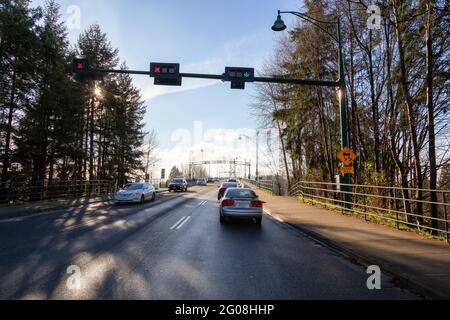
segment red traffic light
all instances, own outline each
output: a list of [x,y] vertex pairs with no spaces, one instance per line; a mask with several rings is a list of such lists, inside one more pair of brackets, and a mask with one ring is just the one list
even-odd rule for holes
[[158,77],[171,78],[175,79],[179,77],[180,73],[180,66],[179,64],[171,63],[151,63],[150,66],[150,73],[151,77]]
[[86,59],[81,59],[77,58],[73,60],[73,72],[76,73],[88,72],[89,70],[89,61]]
[[100,71],[94,71],[92,67],[91,67],[88,59],[82,58],[77,58],[73,60],[72,65],[72,74],[74,75],[74,79],[77,81],[99,81],[103,80],[104,74]]

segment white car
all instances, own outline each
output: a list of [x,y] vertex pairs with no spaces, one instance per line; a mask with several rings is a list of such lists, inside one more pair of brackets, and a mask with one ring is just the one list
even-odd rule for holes
[[117,192],[114,197],[114,201],[116,204],[125,203],[144,203],[149,200],[155,201],[156,197],[156,190],[154,186],[150,183],[134,183],[126,186],[122,189]]
[[198,179],[196,184],[199,186],[207,186],[207,180],[203,178],[199,179]]

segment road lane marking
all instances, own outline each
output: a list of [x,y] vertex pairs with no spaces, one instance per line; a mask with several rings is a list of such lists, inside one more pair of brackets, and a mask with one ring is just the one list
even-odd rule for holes
[[186,216],[185,216],[181,218],[178,222],[173,225],[170,229],[171,230],[175,229],[176,227],[186,219]]
[[176,229],[178,230],[183,227],[183,225],[187,223],[191,218],[191,216],[187,217]]
[[204,200],[206,201],[202,201],[199,205],[199,206],[203,206],[209,201]]

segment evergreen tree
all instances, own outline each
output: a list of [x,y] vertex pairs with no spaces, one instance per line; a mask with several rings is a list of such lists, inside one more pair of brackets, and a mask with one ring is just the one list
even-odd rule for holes
[[[143,165],[141,162],[143,155],[141,148],[145,134],[143,131],[143,118],[145,114],[145,107],[143,103],[138,89],[133,86],[131,77],[125,74],[121,74],[113,77],[105,82],[104,97],[100,107],[105,111],[103,115],[103,130],[101,136],[103,137],[101,145],[103,157],[101,166],[105,168],[105,178],[116,179],[118,185],[121,186],[128,182],[139,170],[143,171]],[[122,69],[126,69],[126,65],[122,64]]]
[[[18,158],[24,169],[31,177],[31,181],[43,181],[48,177],[51,181],[55,174],[55,167],[61,144],[59,140],[63,137],[57,135],[57,129],[61,127],[61,121],[67,124],[66,119],[76,117],[77,111],[66,108],[65,103],[72,98],[72,94],[65,88],[71,84],[66,71],[68,45],[65,27],[60,20],[59,6],[54,1],[49,0],[44,8],[43,25],[37,31],[39,42],[37,49],[36,71],[35,80],[36,84],[35,101],[30,105],[21,121],[16,142],[18,149]],[[76,128],[75,123],[64,128],[63,136],[68,135]]]
[[40,10],[30,10],[28,0],[0,0],[0,160],[2,161],[1,180],[2,186],[11,176],[11,165],[13,161],[12,157],[15,150],[13,142],[16,132],[19,115],[25,112],[31,106],[34,101],[34,92],[36,88],[36,83],[35,79],[37,66],[36,63],[38,43],[38,38],[35,33],[37,20],[40,18]]
[[[95,82],[86,82],[85,87],[87,92],[86,101],[86,107],[84,113],[84,127],[83,147],[85,154],[83,165],[83,171],[82,178],[93,180],[101,170],[98,166],[102,159],[101,150],[96,142],[102,139],[95,134],[99,132],[99,127],[103,125],[101,120],[101,116],[105,112],[100,108],[104,105],[100,103],[99,92],[102,92],[102,84],[97,81]],[[113,48],[105,33],[102,32],[99,25],[95,24],[88,28],[78,39],[77,50],[77,55],[88,59],[93,67],[106,68],[112,68],[116,66],[118,62],[118,50]],[[95,162],[97,159],[97,167]]]

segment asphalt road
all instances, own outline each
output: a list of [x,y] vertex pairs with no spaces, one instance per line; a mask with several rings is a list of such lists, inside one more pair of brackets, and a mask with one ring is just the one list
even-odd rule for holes
[[[338,254],[314,241],[292,227],[265,216],[261,228],[245,222],[234,222],[224,225],[220,225],[216,199],[217,187],[194,187],[188,194],[164,195],[156,202],[140,205],[115,206],[111,204],[101,204],[10,220],[0,221],[0,299],[212,299],[228,300],[253,299],[418,299],[413,293],[396,288],[387,276],[382,275],[382,289],[373,291],[367,289],[366,283],[368,276],[365,269],[348,261]],[[68,289],[73,279],[66,269],[74,264],[81,272],[81,289]]]

